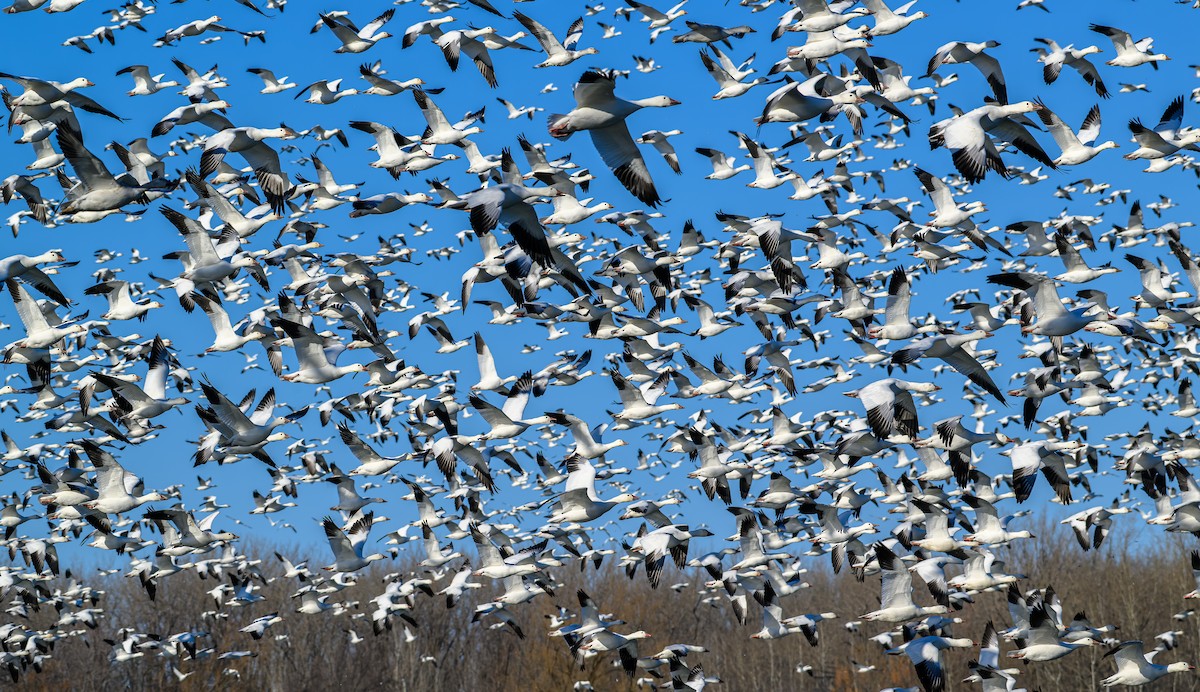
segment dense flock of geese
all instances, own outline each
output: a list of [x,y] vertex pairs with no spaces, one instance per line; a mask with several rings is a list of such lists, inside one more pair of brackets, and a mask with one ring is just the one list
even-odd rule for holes
[[[182,679],[196,658],[228,658],[229,672],[285,617],[345,617],[355,643],[360,627],[420,637],[420,603],[485,589],[474,619],[517,636],[557,636],[576,661],[603,655],[646,682],[696,691],[715,681],[695,660],[719,640],[647,646],[648,633],[612,619],[589,595],[558,592],[561,571],[614,560],[656,589],[674,568],[704,570],[697,597],[742,622],[762,620],[756,640],[800,634],[815,647],[823,620],[846,619],[913,664],[915,682],[933,692],[952,674],[1004,692],[1020,684],[1003,657],[1041,663],[1089,646],[1107,646],[1116,670],[1103,685],[1140,685],[1194,666],[1159,662],[1140,640],[1116,640],[1113,626],[1067,619],[1052,586],[1023,583],[1005,548],[1034,538],[1013,519],[1037,503],[1073,530],[1082,550],[1099,550],[1118,524],[1145,524],[1200,536],[1200,491],[1190,470],[1200,447],[1189,426],[1200,413],[1188,372],[1200,374],[1200,267],[1188,223],[1148,175],[1195,167],[1200,129],[1185,126],[1185,95],[1158,92],[1167,107],[1127,123],[1134,144],[1103,140],[1100,105],[1074,126],[1072,99],[1130,99],[1168,56],[1146,39],[1063,12],[1059,30],[1095,46],[1022,35],[1037,57],[1002,65],[986,25],[960,27],[974,39],[916,48],[928,64],[905,66],[885,56],[938,6],[889,8],[883,0],[651,4],[630,0],[577,6],[429,0],[316,14],[305,47],[321,46],[327,77],[299,87],[283,59],[238,75],[191,67],[172,51],[185,44],[204,57],[297,41],[268,31],[284,14],[284,0],[237,0],[231,16],[183,21],[199,5],[133,0],[89,34],[60,38],[80,77],[39,69],[39,58],[5,61],[3,103],[28,160],[6,159],[1,187],[13,238],[34,250],[0,259],[6,326],[3,538],[14,561],[0,568],[9,621],[0,626],[0,661],[13,678],[54,663],[51,645],[99,626],[115,633],[112,664],[157,655]],[[210,576],[217,611],[246,607],[246,650],[214,650],[199,620],[191,631],[146,633],[108,609],[83,573],[60,579],[59,554],[86,544],[138,579],[151,600],[164,582]],[[219,510],[242,492],[233,479],[250,479],[254,514],[328,545],[326,564],[251,561]],[[805,567],[827,559],[842,578],[881,582],[877,610],[834,613],[803,598]],[[709,123],[733,111],[663,95],[630,99],[656,71],[690,80],[697,62],[713,81],[712,99],[753,103],[754,118]],[[1017,204],[989,210],[972,185],[1033,186],[1065,210],[1039,219]],[[979,641],[951,634],[953,612],[1006,597],[1012,623],[989,623]],[[337,596],[369,564],[398,565],[414,554],[416,569],[392,567],[380,594],[356,609]],[[295,584],[296,613],[261,613],[255,606],[268,579]],[[264,103],[253,121],[221,94],[231,81],[253,82]],[[146,57],[111,76],[87,67],[114,43]],[[1011,99],[1006,73],[1041,71],[1044,98]],[[5,13],[90,11],[80,0],[16,0]],[[573,84],[570,96],[550,83],[528,104],[503,87],[536,75]],[[568,605],[547,633],[521,609],[539,597]],[[202,465],[200,484],[152,488],[141,479],[154,464],[177,478]],[[443,59],[454,76],[434,86],[438,65],[400,81],[382,67]],[[1145,166],[1145,190],[1118,189],[1103,180],[1116,166]],[[467,96],[505,108],[455,118],[436,101]],[[49,249],[66,227],[98,222],[91,245]],[[970,671],[942,669],[943,650],[978,646]],[[643,48],[635,57],[605,50],[606,40],[624,34]],[[49,629],[31,629],[27,615],[53,607],[61,614]],[[478,371],[446,369],[459,349],[473,349]],[[353,119],[297,104],[330,105],[353,96]],[[273,123],[284,105],[288,121],[322,119],[304,131]],[[165,115],[150,124],[117,115],[141,108]],[[160,451],[196,437],[191,460]],[[1196,21],[1186,8],[1164,6],[1164,21]],[[211,328],[211,343],[198,355],[182,347]],[[336,495],[330,515],[313,522],[311,511]],[[676,150],[685,130],[705,146]],[[1053,10],[1053,3],[1026,0],[1015,9]],[[108,144],[91,134],[102,127],[121,133]],[[1086,418],[1108,415],[1105,435]]]

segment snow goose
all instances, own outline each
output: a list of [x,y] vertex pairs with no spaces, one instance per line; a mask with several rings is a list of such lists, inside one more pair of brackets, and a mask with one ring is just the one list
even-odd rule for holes
[[1085,315],[1090,306],[1069,311],[1064,307],[1053,280],[1043,276],[1029,272],[1012,272],[991,275],[987,278],[989,283],[1015,288],[1026,292],[1033,301],[1033,311],[1037,323],[1023,325],[1022,329],[1024,333],[1039,334],[1051,337],[1055,344],[1056,349],[1061,351],[1062,337],[1078,332],[1094,320]]
[[184,38],[199,36],[207,32],[228,33],[237,33],[246,38],[248,43],[250,37],[261,39],[265,44],[265,32],[243,32],[218,24],[222,17],[213,15],[207,18],[191,21],[166,31],[153,45],[160,47],[174,44]]
[[226,155],[233,153],[239,153],[252,168],[273,211],[283,214],[286,202],[294,188],[281,168],[278,153],[263,141],[274,137],[286,140],[300,137],[296,131],[286,126],[267,129],[251,127],[229,128],[222,130],[206,139],[200,163],[200,176],[206,178],[215,171]]
[[518,119],[523,116],[532,120],[535,114],[544,110],[540,107],[524,106],[517,106],[505,99],[497,97],[497,101],[505,107],[508,113],[508,120]]
[[178,82],[173,80],[163,81],[164,74],[151,75],[147,65],[131,65],[116,72],[116,75],[130,74],[134,81],[135,87],[127,92],[128,96],[150,95],[166,88],[179,86]]
[[915,21],[925,18],[929,15],[922,10],[908,15],[908,11],[915,4],[915,0],[906,3],[902,6],[892,9],[888,8],[882,0],[864,0],[863,4],[872,16],[874,23],[870,31],[871,36],[884,36],[897,33]]
[[[414,88],[426,84],[422,78],[416,78],[400,81],[383,78],[383,72],[377,65],[364,64],[359,67],[360,76],[371,85],[368,89],[358,92],[365,95],[394,96],[408,89]],[[429,89],[430,94],[442,91],[439,89]]]
[[767,640],[778,639],[801,631],[801,626],[796,618],[784,618],[782,608],[777,601],[777,595],[771,583],[766,581],[761,592],[754,592],[755,599],[762,605],[762,628],[757,632],[749,636],[754,639]]
[[653,130],[645,132],[635,141],[640,144],[648,144],[654,147],[661,155],[670,168],[677,174],[681,174],[677,153],[668,138],[682,134],[681,130],[675,129],[667,131]]
[[[518,245],[532,260],[545,267],[556,267],[556,257],[547,239],[546,231],[531,203],[546,196],[555,196],[562,193],[553,188],[530,188],[523,185],[517,180],[519,173],[511,177],[514,182],[505,182],[488,186],[463,196],[455,207],[469,210],[471,228],[479,235],[489,234],[499,223],[503,223]],[[513,169],[511,155],[506,149],[502,156],[502,169]]]
[[944,64],[957,64],[970,63],[982,73],[991,88],[1001,106],[1008,104],[1006,83],[998,60],[984,52],[988,48],[999,47],[999,42],[992,40],[982,42],[964,42],[956,41],[945,44],[936,50],[927,67],[926,76],[930,75]]
[[166,495],[156,492],[139,495],[131,494],[140,483],[139,479],[126,471],[113,456],[91,440],[84,440],[80,443],[96,471],[96,485],[98,492],[96,498],[81,504],[86,508],[102,514],[121,514],[149,502],[162,501],[168,499]]
[[865,49],[872,45],[868,39],[870,30],[866,27],[850,28],[842,26],[826,31],[807,32],[804,45],[788,47],[786,55],[788,60],[821,60],[845,53],[849,57],[856,55],[865,55]]
[[954,200],[950,188],[940,179],[918,167],[914,167],[914,171],[926,192],[934,203],[935,211],[931,213],[932,219],[928,225],[937,228],[953,228],[968,222],[973,215],[987,211],[986,206],[981,202],[973,202],[961,207]]
[[[772,154],[757,142],[745,135],[739,133],[741,142],[752,162],[756,176],[754,180],[745,185],[755,189],[773,189],[782,185],[790,179],[795,178],[796,174],[779,165]],[[788,287],[784,286],[784,291],[788,290]]]
[[[43,198],[40,189],[32,182],[32,178],[23,175],[13,174],[0,181],[0,199],[6,204],[12,200],[15,195],[19,195],[28,207],[28,214],[40,222],[44,223],[50,219],[50,209]],[[13,232],[15,237],[17,229],[14,225]]]
[[965,540],[973,544],[989,546],[1007,544],[1015,540],[1033,538],[1033,534],[1028,531],[1009,531],[992,503],[970,494],[963,494],[963,501],[975,510],[975,529],[972,533],[965,536]]
[[469,403],[490,426],[490,430],[478,438],[482,440],[507,440],[519,435],[531,426],[548,423],[552,420],[545,416],[527,420],[519,420],[524,405],[519,406],[520,411],[514,410],[510,402],[523,398],[527,398],[533,387],[531,372],[527,371],[514,384],[504,410],[496,407],[477,395],[469,396]]
[[477,39],[496,32],[491,26],[479,29],[465,30],[455,30],[443,33],[433,40],[442,51],[447,63],[452,71],[456,71],[462,54],[466,54],[473,62],[480,73],[491,88],[496,88],[498,84],[490,54],[486,45]]
[[259,93],[266,94],[273,94],[282,92],[297,87],[296,83],[290,83],[287,76],[280,78],[276,77],[273,71],[263,68],[250,68],[246,71],[257,76],[263,81],[264,86]]
[[1043,440],[1035,442],[1020,444],[1003,453],[1008,454],[1013,466],[1012,484],[1019,504],[1028,499],[1032,492],[1039,469],[1051,484],[1057,497],[1065,504],[1071,503],[1071,483],[1066,467],[1065,458],[1058,452],[1078,450],[1083,444],[1075,441],[1059,442]]
[[429,96],[427,92],[416,87],[412,92],[415,100],[428,126],[420,141],[426,145],[449,144],[456,144],[462,142],[469,135],[480,133],[482,129],[478,127],[462,128],[456,127],[449,122],[442,111]]
[[78,89],[95,85],[88,78],[80,77],[65,83],[44,81],[36,78],[19,76],[0,72],[0,78],[13,80],[20,84],[25,91],[8,101],[11,110],[15,107],[29,107],[46,106],[61,101],[65,101],[75,108],[89,112],[100,114],[118,120],[122,119],[85,95],[78,93]]
[[219,112],[230,107],[229,103],[223,100],[216,100],[207,102],[196,103],[178,107],[161,118],[153,127],[151,131],[151,137],[157,137],[167,134],[176,126],[199,122],[218,131],[233,127],[232,123],[223,115]]
[[143,386],[100,372],[92,373],[95,381],[107,387],[113,396],[105,407],[114,415],[123,418],[133,418],[148,419],[156,417],[178,406],[189,403],[187,399],[180,397],[166,398],[166,379],[173,359],[161,337],[156,336],[147,355],[148,370]]
[[131,295],[129,282],[114,279],[90,287],[84,290],[84,295],[104,295],[108,303],[108,308],[102,318],[106,320],[119,321],[135,319],[144,320],[150,310],[163,307],[163,304],[157,301],[135,302]]
[[618,371],[612,370],[608,372],[621,398],[622,410],[611,415],[614,419],[626,423],[648,419],[669,411],[683,409],[684,405],[677,403],[655,404],[666,391],[666,381],[669,373],[665,372],[647,388],[637,388]]
[[1107,263],[1101,267],[1095,268],[1090,267],[1068,237],[1065,230],[1055,234],[1054,240],[1059,258],[1063,262],[1065,271],[1055,276],[1054,280],[1069,283],[1087,283],[1103,275],[1116,273],[1120,270]]
[[912,382],[891,378],[886,378],[870,384],[858,390],[844,393],[847,396],[859,398],[867,412],[867,419],[873,433],[881,439],[885,439],[898,431],[914,439],[919,433],[916,405],[911,392],[928,393],[940,390],[939,386],[932,383]]
[[967,556],[963,563],[963,573],[950,578],[947,582],[948,586],[972,593],[982,592],[1013,584],[1018,580],[1018,576],[992,572],[994,567],[998,570],[1001,563],[991,551],[980,547],[964,549],[960,551]]
[[1153,54],[1149,52],[1153,49],[1153,38],[1148,37],[1135,42],[1130,34],[1125,31],[1113,27],[1096,24],[1091,24],[1088,29],[1106,36],[1111,40],[1117,53],[1116,57],[1106,63],[1111,66],[1134,67],[1144,64],[1149,63],[1157,70],[1157,61],[1171,60],[1166,54]]
[[333,52],[338,53],[361,53],[371,48],[378,42],[391,36],[389,32],[380,31],[383,27],[394,15],[395,9],[391,7],[360,29],[346,16],[339,16],[335,17],[328,14],[320,14],[320,21],[332,31],[342,44]]
[[562,66],[570,64],[583,56],[596,54],[600,51],[592,46],[581,50],[574,49],[582,35],[584,30],[583,17],[578,17],[568,27],[566,37],[560,42],[555,35],[540,23],[518,11],[514,10],[512,16],[526,28],[540,44],[547,55],[547,59],[534,66],[538,68]]
[[[576,195],[577,185],[567,176],[558,173],[549,181],[551,186],[560,193],[550,198],[554,209],[553,213],[538,220],[545,226],[560,225],[570,225],[582,222],[597,213],[610,210],[615,207],[609,202],[599,202],[591,206],[587,206],[592,199],[579,200]],[[577,236],[579,240],[583,240],[583,236]],[[559,235],[559,239],[567,237]]]
[[899,623],[931,615],[941,614],[949,612],[949,608],[942,605],[926,607],[916,605],[912,598],[913,583],[911,574],[893,551],[882,543],[875,543],[874,550],[882,578],[881,607],[877,610],[861,615],[862,620]]
[[892,363],[902,365],[912,363],[922,357],[932,357],[940,359],[997,398],[1002,404],[1006,404],[1004,396],[986,370],[972,354],[967,351],[964,347],[971,343],[988,337],[990,333],[982,331],[975,331],[964,334],[934,335],[912,342],[906,347],[895,352],[892,357]]
[[713,168],[713,172],[704,178],[710,180],[725,180],[751,168],[750,164],[736,165],[738,160],[716,149],[702,147],[695,149],[696,153],[708,157]]
[[1064,657],[1077,649],[1087,646],[1093,646],[1098,643],[1090,638],[1084,638],[1073,642],[1061,641],[1060,632],[1046,603],[1039,603],[1029,611],[1028,627],[1024,634],[1022,647],[1008,653],[1008,657],[1028,661],[1049,661]]
[[970,183],[982,181],[989,169],[1007,176],[1007,168],[1000,157],[998,148],[987,135],[991,132],[1003,140],[1011,142],[1017,149],[1045,165],[1054,168],[1053,162],[1023,125],[1014,120],[1013,116],[1038,110],[1042,107],[1033,101],[1023,101],[1015,104],[1005,105],[986,105],[934,124],[927,133],[931,149],[943,146],[950,150],[955,167]]
[[37,302],[18,280],[9,278],[5,283],[25,331],[25,336],[9,344],[5,350],[6,363],[14,349],[42,349],[51,347],[70,335],[88,331],[88,326],[77,321],[61,322],[56,318],[52,326]]
[[14,254],[0,260],[0,282],[6,282],[10,279],[15,279],[19,278],[59,304],[67,307],[71,303],[55,284],[49,275],[37,265],[43,264],[67,262],[61,249],[52,249],[37,255]]
[[194,285],[206,289],[208,284],[233,277],[241,269],[246,269],[264,289],[268,287],[264,272],[253,256],[244,252],[238,252],[239,240],[231,228],[224,231],[216,244],[199,223],[170,207],[162,206],[159,211],[182,235],[188,248],[187,252],[175,255],[184,262],[184,271],[174,283],[175,290],[185,310],[191,311],[190,295]]
[[282,360],[281,349],[275,342],[275,334],[264,322],[249,320],[239,323],[240,333],[233,328],[228,314],[220,303],[198,293],[193,293],[190,298],[205,313],[214,331],[214,342],[204,350],[204,354],[236,351],[251,341],[259,341],[267,351],[268,359],[273,372],[277,375],[282,374]]
[[352,373],[367,372],[367,367],[359,362],[341,366],[333,364],[326,353],[324,339],[309,327],[287,319],[274,319],[271,324],[281,329],[292,342],[298,361],[298,369],[281,377],[283,381],[310,384],[322,384],[333,381]]
[[902,267],[897,267],[891,272],[888,284],[888,293],[884,311],[885,319],[885,324],[881,326],[874,326],[868,329],[868,336],[873,339],[900,340],[910,338],[918,333],[909,316],[909,310],[911,302],[911,286],[907,276]]
[[1167,307],[1168,301],[1191,297],[1187,292],[1170,290],[1169,277],[1165,276],[1159,265],[1136,255],[1126,254],[1124,258],[1138,270],[1142,287],[1142,291],[1136,298],[1140,306],[1147,306],[1157,308]]
[[1158,123],[1151,129],[1145,127],[1138,118],[1130,120],[1128,126],[1139,148],[1125,155],[1127,160],[1142,159],[1159,159],[1169,156],[1186,147],[1193,147],[1200,139],[1200,130],[1181,130],[1184,107],[1183,96],[1174,98],[1164,111]]
[[[201,381],[200,386],[211,408],[212,416],[203,419],[218,433],[218,439],[213,445],[219,444],[229,454],[250,454],[260,451],[268,442],[280,441],[290,437],[287,433],[273,431],[279,426],[299,420],[309,410],[306,406],[287,415],[272,417],[275,401],[274,388],[268,391],[249,416],[243,408],[234,403],[209,383]],[[198,450],[197,454],[204,458],[201,452],[212,453],[205,450]]]
[[385,457],[379,454],[375,449],[368,445],[348,426],[340,423],[337,427],[340,438],[359,462],[358,466],[349,472],[350,476],[362,475],[369,476],[385,474],[401,462],[409,458],[408,456],[390,457]]
[[568,427],[575,445],[572,449],[571,454],[590,460],[602,457],[609,451],[628,444],[626,440],[618,438],[606,443],[598,440],[600,428],[593,430],[589,428],[585,421],[572,414],[561,411],[553,411],[545,414],[553,423]]
[[294,99],[298,99],[306,93],[310,95],[305,99],[306,103],[318,105],[328,105],[334,103],[347,96],[357,95],[358,91],[352,88],[340,89],[341,78],[334,80],[318,80],[300,89]]
[[971,648],[976,644],[969,638],[952,638],[932,635],[917,637],[914,627],[906,626],[903,629],[904,643],[900,646],[886,651],[890,655],[907,655],[911,662],[926,692],[942,692],[945,688],[945,674],[941,660],[941,651],[950,648]]
[[760,77],[750,82],[743,82],[731,76],[722,65],[716,62],[707,51],[702,50],[699,55],[707,72],[717,83],[719,89],[717,93],[712,96],[713,100],[732,98],[743,95],[755,86],[769,82],[768,78]]
[[1052,111],[1039,102],[1042,107],[1037,111],[1040,119],[1047,127],[1061,151],[1061,155],[1053,160],[1056,166],[1080,165],[1089,161],[1104,150],[1118,147],[1117,142],[1107,141],[1095,146],[1090,146],[1099,135],[1101,119],[1098,105],[1092,107],[1086,116],[1080,129],[1077,134]]
[[322,568],[328,571],[347,573],[355,572],[376,561],[387,559],[384,555],[377,553],[365,556],[363,554],[368,535],[374,520],[374,512],[362,514],[346,531],[342,529],[329,516],[322,519],[322,525],[335,559],[335,563]]
[[658,96],[630,101],[616,97],[614,93],[616,73],[600,70],[589,70],[582,75],[574,88],[575,108],[567,114],[551,114],[548,119],[548,131],[555,139],[566,140],[576,131],[588,131],[597,150],[624,187],[645,204],[654,207],[661,201],[645,162],[628,129],[626,118],[644,107],[669,107],[681,103],[667,96]]
[[626,0],[626,4],[634,10],[642,14],[651,32],[650,40],[652,44],[661,32],[669,29],[672,22],[688,13],[683,8],[687,0],[682,1],[664,12],[644,3],[633,0]]
[[1102,98],[1109,98],[1109,93],[1100,76],[1096,67],[1086,56],[1102,52],[1100,48],[1094,45],[1081,49],[1076,49],[1072,46],[1062,47],[1053,40],[1044,38],[1033,39],[1047,46],[1049,50],[1040,57],[1040,61],[1044,63],[1043,74],[1044,82],[1049,85],[1056,81],[1064,65],[1072,68],[1079,72],[1084,81],[1093,86],[1098,96]]
[[216,542],[231,541],[239,538],[234,534],[226,531],[214,532],[211,528],[218,514],[214,512],[197,522],[193,514],[177,507],[164,510],[153,510],[146,513],[145,518],[158,522],[168,521],[174,524],[179,534],[175,545],[201,552],[206,548]]
[[1186,662],[1176,662],[1165,666],[1150,662],[1154,652],[1149,656],[1145,654],[1142,641],[1132,640],[1122,642],[1104,654],[1105,658],[1112,656],[1117,665],[1117,672],[1101,681],[1102,687],[1111,687],[1120,685],[1137,686],[1148,684],[1171,673],[1193,671],[1197,667]]
[[1093,507],[1077,513],[1059,522],[1070,526],[1083,551],[1087,551],[1093,548],[1099,548],[1103,543],[1112,528],[1112,516],[1129,513],[1133,510],[1126,506],[1119,506],[1118,501],[1114,500],[1112,507]]
[[[581,523],[595,520],[619,505],[636,501],[637,497],[630,493],[621,493],[608,500],[601,500],[597,498],[593,487],[568,489],[558,496],[556,505],[548,520],[550,524]],[[572,459],[568,459],[569,465]]]
[[81,133],[64,124],[57,128],[56,135],[61,150],[78,177],[80,182],[69,190],[64,201],[59,208],[61,214],[75,214],[81,212],[110,212],[131,203],[147,203],[147,191],[170,189],[172,184],[163,179],[155,179],[146,184],[140,183],[127,173],[114,177],[101,160],[84,147]]
[[863,102],[862,97],[856,94],[853,90],[831,91],[829,96],[822,93],[826,80],[835,78],[822,73],[814,76],[802,82],[789,82],[769,95],[760,116],[754,120],[757,125],[774,122],[803,122],[821,115],[843,113],[850,119],[856,133],[861,132],[861,115],[855,104]]

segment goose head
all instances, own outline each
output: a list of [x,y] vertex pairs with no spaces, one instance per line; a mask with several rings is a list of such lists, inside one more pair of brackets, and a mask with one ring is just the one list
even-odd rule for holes
[[680,105],[680,101],[665,95],[660,95],[635,101],[633,102],[642,107],[668,107]]
[[1002,112],[1005,116],[1014,115],[1038,111],[1044,108],[1041,104],[1031,101],[1022,101],[1017,103],[999,107]]

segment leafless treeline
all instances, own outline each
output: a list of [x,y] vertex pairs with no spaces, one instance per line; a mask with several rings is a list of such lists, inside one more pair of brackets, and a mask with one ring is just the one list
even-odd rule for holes
[[[100,607],[122,617],[102,620],[97,629],[59,643],[40,675],[28,670],[20,685],[35,689],[197,689],[313,690],[338,688],[412,690],[569,690],[578,680],[589,680],[600,690],[636,689],[609,654],[590,659],[582,671],[574,664],[562,639],[547,637],[548,619],[560,605],[576,613],[575,589],[587,589],[602,610],[654,636],[643,643],[643,655],[675,642],[708,647],[687,661],[724,680],[726,689],[873,690],[918,684],[906,658],[887,655],[868,638],[884,629],[864,622],[852,633],[844,625],[878,604],[878,577],[859,583],[846,574],[832,575],[824,558],[814,558],[806,579],[812,587],[783,600],[785,615],[834,610],[840,619],[820,624],[820,645],[811,648],[800,634],[768,643],[748,638],[760,626],[758,606],[751,603],[746,626],[737,624],[722,590],[711,591],[712,603],[697,600],[694,589],[671,590],[670,584],[708,580],[706,572],[668,572],[662,588],[652,591],[640,573],[631,582],[611,559],[598,569],[564,572],[554,598],[543,597],[513,610],[526,639],[492,619],[472,624],[473,609],[494,592],[488,587],[472,592],[451,610],[442,597],[419,596],[412,614],[419,624],[407,637],[403,622],[396,619],[394,631],[373,637],[369,619],[370,599],[380,592],[386,568],[361,573],[358,584],[330,597],[329,602],[347,603],[349,613],[306,615],[294,612],[297,583],[278,578],[260,590],[265,599],[248,607],[215,609],[207,593],[215,584],[184,572],[166,580],[153,604],[134,580],[115,575],[91,581],[107,591]],[[1065,619],[1082,609],[1094,623],[1120,625],[1119,638],[1142,638],[1150,649],[1156,634],[1182,629],[1180,648],[1160,654],[1156,661],[1200,660],[1200,615],[1177,621],[1173,616],[1191,606],[1181,597],[1194,587],[1186,554],[1192,543],[1146,533],[1130,541],[1132,527],[1118,530],[1100,553],[1082,553],[1068,532],[1055,525],[1043,525],[1009,554],[1009,564],[1026,572],[1023,589],[1053,585],[1063,601]],[[1103,648],[1082,649],[1058,661],[1020,667],[1019,683],[1032,690],[1093,690],[1114,669]],[[117,621],[163,637],[194,629],[210,633],[211,656],[171,660],[150,649],[138,659],[110,663],[111,647],[103,640],[118,638]],[[1009,625],[1005,595],[999,592],[975,595],[975,603],[956,613],[955,635],[978,639],[989,618],[1001,629]],[[258,616],[278,610],[284,619],[257,642],[237,630]],[[975,651],[947,653],[950,690],[973,689],[960,682]],[[1200,679],[1190,674],[1168,676],[1155,690],[1196,690]],[[48,608],[30,618],[29,628],[47,628],[57,615]],[[272,576],[281,571],[267,549],[261,571]],[[253,651],[254,657],[218,659],[220,652]],[[177,684],[172,664],[189,676]],[[796,672],[799,665],[812,666],[812,675]],[[918,601],[930,600],[918,583]],[[364,639],[352,645],[349,629]],[[877,669],[856,674],[856,664]]]

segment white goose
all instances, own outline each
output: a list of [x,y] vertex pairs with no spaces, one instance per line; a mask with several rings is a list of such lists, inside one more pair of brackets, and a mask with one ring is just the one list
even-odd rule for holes
[[342,529],[329,516],[322,519],[322,525],[335,559],[333,564],[323,567],[324,570],[345,573],[356,572],[373,562],[388,559],[384,555],[376,553],[365,556],[363,554],[366,541],[374,519],[374,512],[362,514],[346,531]]
[[392,35],[380,30],[394,16],[395,8],[390,8],[360,29],[346,16],[339,16],[335,17],[327,14],[321,14],[320,19],[334,34],[343,44],[333,52],[338,53],[361,53],[371,48],[378,42]]
[[897,623],[924,617],[928,615],[944,614],[949,611],[948,607],[940,605],[926,607],[916,605],[912,598],[913,583],[911,574],[895,554],[882,543],[876,543],[874,547],[882,578],[882,592],[880,608],[860,616],[863,620]]
[[1135,42],[1129,33],[1117,28],[1096,24],[1090,24],[1090,29],[1107,37],[1111,40],[1117,53],[1116,57],[1106,63],[1112,66],[1135,67],[1149,62],[1157,70],[1157,62],[1171,60],[1167,55],[1159,53],[1155,54],[1150,52],[1153,48],[1153,38],[1148,37]]
[[1144,651],[1142,640],[1131,640],[1122,642],[1104,654],[1105,658],[1112,656],[1117,665],[1117,672],[1101,681],[1102,687],[1111,687],[1120,685],[1137,686],[1148,684],[1171,673],[1186,672],[1197,669],[1194,665],[1184,662],[1177,662],[1166,665],[1156,664],[1150,661],[1156,651],[1147,656]]
[[661,201],[645,162],[632,137],[625,121],[627,117],[645,107],[667,107],[679,105],[679,101],[666,96],[658,96],[630,101],[616,97],[614,93],[616,73],[608,71],[589,70],[582,75],[574,89],[576,108],[566,114],[551,114],[548,119],[549,134],[558,140],[567,140],[574,132],[588,131],[597,150],[624,187],[645,204],[654,207]]
[[580,50],[574,49],[582,35],[584,30],[584,24],[582,16],[577,18],[568,27],[566,36],[561,42],[542,24],[518,11],[514,10],[512,16],[526,28],[540,44],[547,55],[546,59],[535,66],[535,68],[565,66],[584,56],[600,53],[596,47],[590,47]]
[[1098,105],[1092,107],[1086,116],[1077,134],[1054,113],[1043,105],[1037,112],[1040,118],[1047,127],[1061,151],[1060,156],[1054,159],[1054,163],[1059,166],[1079,165],[1091,160],[1103,150],[1117,148],[1118,144],[1112,141],[1107,141],[1095,146],[1090,146],[1098,137],[1101,125],[1101,118]]

